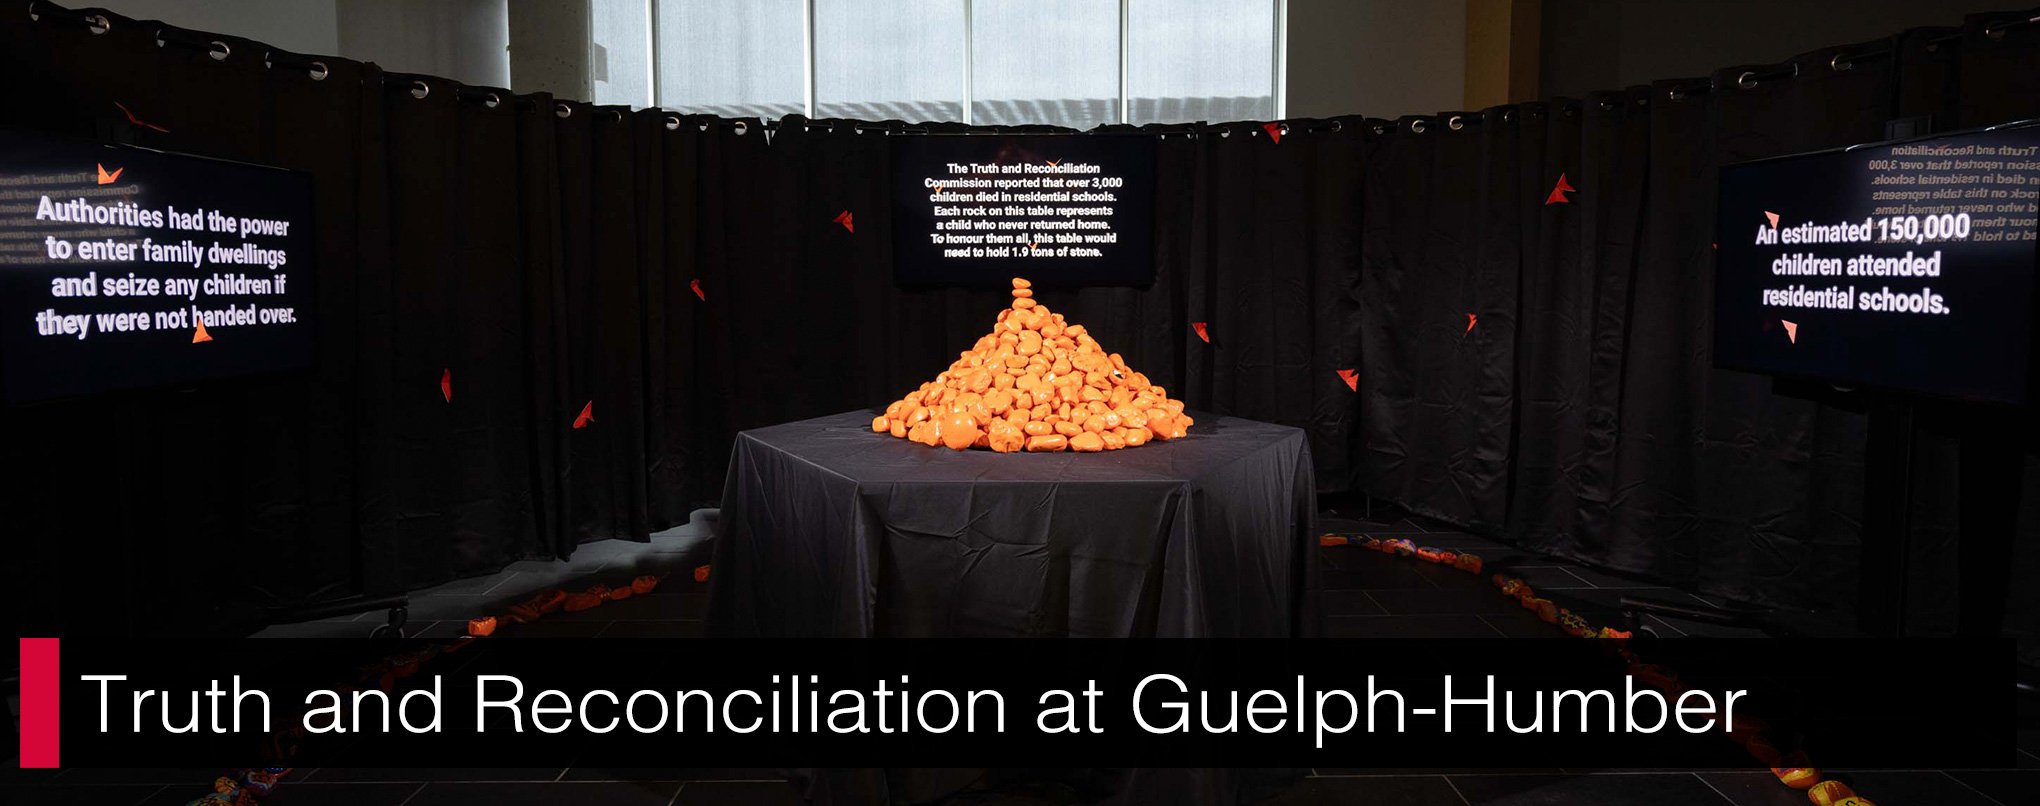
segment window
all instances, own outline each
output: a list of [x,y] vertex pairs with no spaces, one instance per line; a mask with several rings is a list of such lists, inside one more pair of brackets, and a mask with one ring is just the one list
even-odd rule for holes
[[650,63],[654,45],[649,34],[649,7],[644,0],[590,0],[590,37],[589,70],[596,104],[626,104],[636,107],[652,106]]
[[1116,0],[974,0],[971,4],[971,67],[974,124],[1050,124],[1082,129],[1119,121],[1120,3]]
[[658,105],[666,108],[734,117],[774,118],[806,111],[805,8],[804,0],[656,0]]
[[962,120],[965,87],[961,67],[965,55],[964,0],[812,0],[814,17],[814,116],[877,120],[936,121]]
[[1108,123],[1160,123],[1280,118],[1283,0],[591,0],[596,102],[662,106],[680,111],[769,118],[799,112],[822,118],[1060,125],[1082,130]]

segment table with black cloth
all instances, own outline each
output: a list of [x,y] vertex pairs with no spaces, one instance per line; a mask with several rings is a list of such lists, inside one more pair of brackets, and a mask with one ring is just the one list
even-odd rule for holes
[[721,507],[706,628],[709,635],[751,637],[997,636],[1168,637],[1315,636],[1319,630],[1313,467],[1304,431],[1231,417],[1201,416],[1185,438],[1103,453],[1001,453],[931,447],[871,431],[872,411],[857,411],[742,432],[736,438]]

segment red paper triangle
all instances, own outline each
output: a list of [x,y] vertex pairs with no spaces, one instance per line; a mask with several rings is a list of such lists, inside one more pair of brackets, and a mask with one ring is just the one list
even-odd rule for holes
[[1568,183],[1566,175],[1562,172],[1553,189],[1545,201],[1545,205],[1570,203],[1570,199],[1563,194],[1570,192],[1576,192],[1575,188]]
[[445,368],[442,372],[442,376],[440,380],[440,386],[443,396],[449,404],[451,400],[451,375],[450,368]]
[[1777,228],[1780,220],[1780,216],[1773,212],[1765,211],[1764,214],[1773,229]]
[[1210,340],[1207,329],[1207,324],[1203,322],[1193,322],[1192,326],[1197,335],[1208,344]]
[[1788,339],[1791,343],[1796,344],[1796,335],[1799,324],[1785,320],[1780,320],[1788,335]]
[[573,423],[572,428],[576,429],[580,429],[585,427],[592,422],[593,418],[592,413],[592,399],[584,407]]
[[836,222],[841,224],[846,230],[854,232],[853,217],[851,211],[845,210],[833,219]]
[[1357,392],[1357,370],[1353,369],[1341,369],[1336,371],[1337,375],[1348,385],[1350,389]]
[[1476,314],[1471,313],[1467,313],[1468,320],[1466,333],[1470,333],[1474,326],[1477,320]]
[[113,104],[122,111],[131,124],[148,128],[167,133],[169,129],[155,124],[145,122],[139,119],[120,102],[116,101]]
[[1265,123],[1262,127],[1269,135],[1271,142],[1279,144],[1281,133],[1282,124],[1278,123]]
[[213,341],[202,321],[199,321],[190,343],[194,344]]
[[690,280],[690,287],[697,296],[699,298],[703,301],[705,301],[705,295],[701,287],[699,279]]

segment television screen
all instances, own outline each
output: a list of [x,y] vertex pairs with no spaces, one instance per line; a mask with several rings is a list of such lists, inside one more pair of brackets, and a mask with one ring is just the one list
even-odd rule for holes
[[1721,169],[1717,226],[1714,340],[1717,366],[1940,397],[2022,404],[2028,400],[2040,173],[2040,126],[2022,125],[1736,164]]
[[1014,275],[1045,284],[1071,286],[1138,286],[1153,282],[1155,141],[1148,135],[938,135],[903,135],[892,139],[893,235],[896,281],[903,285],[1002,286]]
[[0,335],[0,399],[15,403],[304,368],[312,363],[312,179],[303,173],[134,148],[55,140],[0,130]]

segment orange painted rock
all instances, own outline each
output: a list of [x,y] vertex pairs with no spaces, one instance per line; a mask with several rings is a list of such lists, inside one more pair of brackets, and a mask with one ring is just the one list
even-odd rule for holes
[[874,418],[872,422],[872,430],[876,433],[884,433],[890,431],[890,422],[886,416],[881,415]]
[[1026,435],[1020,427],[1007,420],[994,420],[987,434],[989,448],[997,452],[1004,453],[1018,452],[1024,448]]
[[1127,441],[1121,433],[1109,431],[1099,434],[1104,444],[1106,450],[1119,450],[1127,447]]
[[1822,780],[1807,789],[1808,799],[1818,806],[1841,806],[1846,799],[1856,798],[1856,794],[1851,788],[1839,781],[1831,780]]
[[606,598],[611,601],[618,601],[629,598],[635,593],[634,589],[628,586],[611,589],[608,593]]
[[1045,436],[1053,434],[1054,430],[1053,426],[1043,419],[1037,419],[1028,422],[1022,427],[1025,434],[1030,437]]
[[1045,435],[1029,437],[1026,443],[1026,449],[1031,452],[1056,452],[1065,450],[1068,446],[1068,438],[1058,434]]
[[493,634],[497,626],[497,619],[492,616],[477,619],[473,619],[468,622],[468,634],[479,637],[486,637]]
[[1104,443],[1102,438],[1097,432],[1085,431],[1071,438],[1069,444],[1070,449],[1079,452],[1097,452],[1104,450]]
[[649,594],[656,588],[659,581],[658,576],[648,575],[641,575],[632,580],[631,587],[637,594]]
[[711,569],[711,565],[703,565],[695,568],[692,573],[693,579],[697,582],[706,582],[710,575]]
[[568,595],[564,602],[564,609],[570,612],[575,612],[590,609],[600,605],[605,599],[601,596],[590,593],[577,593]]
[[973,416],[964,412],[956,412],[946,416],[941,425],[941,437],[943,444],[954,450],[963,450],[972,446],[983,434],[977,426]]

